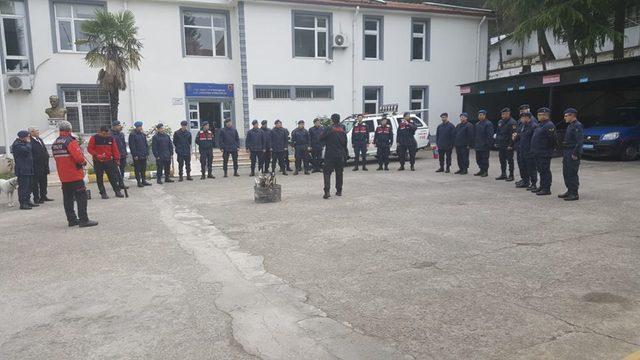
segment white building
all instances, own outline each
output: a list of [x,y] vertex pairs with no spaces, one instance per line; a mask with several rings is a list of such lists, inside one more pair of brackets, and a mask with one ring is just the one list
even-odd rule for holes
[[345,115],[361,112],[376,112],[380,105],[394,103],[401,109],[430,109],[423,114],[460,111],[462,102],[456,84],[486,79],[487,64],[487,11],[483,10],[428,4],[411,4],[372,0],[107,0],[4,0],[0,2],[2,46],[2,81],[0,86],[3,145],[12,142],[17,131],[31,125],[47,128],[47,118],[44,112],[50,95],[58,93],[68,111],[68,118],[81,133],[92,133],[103,124],[110,124],[108,95],[96,86],[97,69],[88,68],[83,59],[86,50],[75,45],[75,41],[82,38],[81,23],[92,17],[97,8],[106,8],[110,11],[130,10],[135,14],[140,37],[144,43],[142,68],[129,74],[129,90],[120,93],[119,119],[129,126],[138,119],[148,127],[161,121],[175,129],[181,120],[190,119],[195,130],[204,119],[220,127],[222,119],[230,117],[242,135],[252,119],[282,120],[285,127],[293,128],[298,119],[308,120],[336,112]]

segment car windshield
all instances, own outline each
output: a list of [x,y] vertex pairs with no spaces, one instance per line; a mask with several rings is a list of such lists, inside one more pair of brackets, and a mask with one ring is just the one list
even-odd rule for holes
[[346,120],[348,121],[344,121],[342,124],[344,128],[346,133],[349,133],[352,129],[354,127],[354,123],[356,123],[352,120]]
[[617,108],[615,116],[608,116],[595,119],[593,123],[594,125],[607,126],[617,125],[620,126],[632,126],[640,124],[640,108]]

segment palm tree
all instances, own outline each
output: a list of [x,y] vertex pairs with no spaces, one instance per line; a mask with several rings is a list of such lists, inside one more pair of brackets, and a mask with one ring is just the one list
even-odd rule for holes
[[135,25],[135,18],[132,12],[127,10],[116,13],[111,13],[106,10],[98,10],[95,15],[95,19],[82,23],[82,30],[87,39],[77,41],[78,45],[87,44],[91,50],[85,55],[85,60],[91,68],[100,68],[97,81],[103,89],[109,93],[111,110],[111,118],[113,122],[118,119],[119,91],[127,89],[126,75],[131,68],[138,70],[142,56],[140,52],[143,46],[140,40],[136,38],[138,29]]

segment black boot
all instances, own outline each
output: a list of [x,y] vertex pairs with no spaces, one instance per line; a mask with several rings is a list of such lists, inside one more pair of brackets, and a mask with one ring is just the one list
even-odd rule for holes
[[252,177],[256,176],[255,175],[255,171],[252,169],[249,176]]
[[138,188],[139,186],[140,188],[145,186],[142,182],[138,181],[137,184]]
[[529,185],[526,189],[527,191],[531,191],[537,188],[535,183],[533,183]]
[[568,191],[564,193],[558,195],[558,198],[564,199],[570,196],[570,194]]
[[166,177],[165,180],[166,183],[172,183],[175,181],[170,178],[171,177]]
[[30,210],[33,208],[27,204],[20,204],[20,205],[19,209],[22,210]]
[[410,168],[411,171],[415,171],[415,169],[414,165],[411,165]]
[[182,175],[180,175],[179,178],[178,182],[179,180],[179,182],[183,182],[183,180],[184,180]]
[[293,174],[295,176],[297,176],[299,173],[298,169],[296,169]]
[[488,177],[488,173],[486,172],[481,172],[483,173],[479,176],[484,177]]
[[328,199],[330,198],[330,194],[329,191],[325,191],[323,197],[323,199]]
[[310,175],[310,172],[307,170],[305,170],[304,173],[306,175]]
[[403,166],[402,164],[398,170],[399,171],[404,171],[405,170],[404,165]]
[[222,177],[227,178],[228,177],[227,172],[228,171],[224,171],[224,176]]
[[566,201],[575,201],[579,200],[579,195],[577,194],[570,194],[565,198],[563,199]]
[[480,171],[476,173],[475,172],[474,176],[480,176],[484,173],[481,171]]
[[336,192],[336,196],[342,196],[342,190],[337,190]]
[[385,171],[389,171],[388,164],[385,164],[384,169]]
[[507,179],[507,177],[505,173],[502,173],[500,176],[495,178],[495,180],[503,180]]
[[191,174],[187,174],[186,180],[189,181],[193,181],[193,178],[189,175]]
[[362,170],[364,171],[368,171],[368,167],[367,169],[366,165],[363,165]]
[[115,196],[118,198],[124,198],[124,196],[120,190],[118,190],[115,192]]
[[515,181],[514,176],[512,172],[505,180],[505,181],[510,182],[514,181],[514,179]]
[[200,178],[201,180],[205,180],[206,178],[205,174],[203,173],[205,172],[203,172]]
[[379,171],[383,170],[383,166],[382,165],[378,165],[380,166],[375,170]]
[[444,172],[444,168],[440,167],[437,171],[436,169],[436,173],[439,173]]
[[359,171],[359,167],[357,166],[353,168],[352,171]]
[[234,170],[234,175],[232,176],[237,177],[239,177],[240,176],[237,171],[238,170]]
[[87,220],[86,221],[80,222],[79,221],[79,226],[80,228],[96,226],[98,225],[98,223],[97,221]]
[[522,181],[514,187],[518,188],[528,188],[529,186],[529,182]]
[[211,179],[215,179],[215,176],[211,173],[210,172],[207,176],[207,178]]

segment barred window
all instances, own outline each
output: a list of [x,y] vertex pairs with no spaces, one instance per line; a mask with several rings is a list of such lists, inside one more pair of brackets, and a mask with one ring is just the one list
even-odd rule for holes
[[97,87],[90,87],[88,88],[63,88],[63,103],[67,110],[67,120],[72,124],[74,131],[84,134],[92,134],[97,132],[102,125],[111,125],[111,111],[109,93]]
[[295,87],[295,99],[333,99],[332,89],[331,87]]
[[327,100],[333,99],[333,86],[282,86],[256,85],[254,88],[254,99],[269,99],[312,100],[318,100],[322,99]]
[[291,88],[272,87],[274,88],[264,87],[255,87],[255,99],[291,99]]

